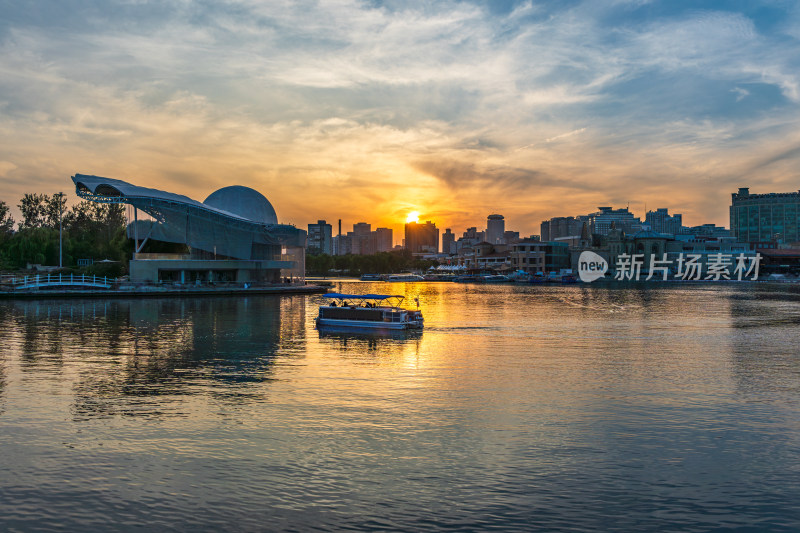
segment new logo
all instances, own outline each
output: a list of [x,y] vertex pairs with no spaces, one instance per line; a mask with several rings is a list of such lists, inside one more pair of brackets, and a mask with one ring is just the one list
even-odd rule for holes
[[581,252],[578,262],[578,271],[580,279],[584,282],[591,282],[603,277],[608,269],[608,263],[603,257],[594,252],[588,251]]

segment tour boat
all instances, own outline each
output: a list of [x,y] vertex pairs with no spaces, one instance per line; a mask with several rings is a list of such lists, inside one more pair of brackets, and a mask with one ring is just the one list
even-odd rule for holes
[[[400,306],[405,297],[401,295],[355,294],[329,293],[322,296],[331,300],[328,304],[319,307],[319,312],[316,322],[317,327],[345,328],[398,330],[413,329],[422,329],[424,322],[421,311],[402,308]],[[420,301],[415,299],[418,307]]]

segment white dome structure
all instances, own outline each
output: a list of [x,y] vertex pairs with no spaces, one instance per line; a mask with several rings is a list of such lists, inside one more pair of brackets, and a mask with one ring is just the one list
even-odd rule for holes
[[253,189],[245,186],[236,185],[222,188],[212,193],[203,203],[207,206],[222,210],[254,222],[266,224],[277,224],[278,220],[274,208],[265,196]]

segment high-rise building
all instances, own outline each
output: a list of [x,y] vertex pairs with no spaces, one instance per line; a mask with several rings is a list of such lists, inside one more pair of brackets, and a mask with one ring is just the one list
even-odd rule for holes
[[497,214],[490,214],[487,219],[486,241],[492,244],[499,244],[503,236],[505,229],[504,216]]
[[713,239],[723,238],[731,236],[731,232],[726,228],[721,226],[717,226],[713,223],[709,223],[698,226],[690,227],[683,227],[681,233],[685,235],[690,235],[696,237],[703,237]]
[[571,217],[555,217],[541,223],[541,241],[546,242],[568,237],[575,237],[580,236],[582,228],[583,222],[591,220],[589,216],[583,216]]
[[423,224],[416,222],[410,222],[405,225],[405,247],[413,253],[438,253],[439,249],[439,230],[431,221],[427,221]]
[[503,233],[502,242],[504,244],[511,245],[516,243],[520,241],[520,235],[518,231],[506,231]]
[[356,235],[364,235],[368,234],[372,231],[371,228],[371,224],[363,222],[360,222],[353,225],[353,233]]
[[782,193],[750,194],[749,188],[739,188],[738,193],[732,193],[732,204],[730,208],[730,226],[731,234],[741,242],[756,243],[770,243],[776,241],[780,241],[792,243],[800,241],[800,192]]
[[669,215],[667,208],[659,208],[655,211],[647,211],[645,222],[649,225],[651,230],[658,233],[669,234],[675,235],[681,233],[682,225],[682,214]]
[[334,255],[346,255],[352,253],[352,239],[347,235],[338,235],[333,238],[333,247]]
[[310,254],[326,254],[331,255],[333,251],[332,226],[324,220],[319,220],[316,224],[308,224],[307,251]]
[[447,228],[445,232],[441,235],[442,247],[442,253],[451,255],[456,253],[455,239],[455,235],[452,233],[450,228]]
[[387,252],[393,250],[393,233],[392,229],[388,228],[376,228],[375,232],[376,236],[376,252]]
[[376,247],[375,237],[371,230],[371,224],[363,222],[360,222],[353,225],[353,231],[347,233],[351,243],[351,253],[355,255],[370,255],[375,253]]
[[476,227],[470,227],[463,233],[461,239],[464,239],[473,241],[476,243],[485,241],[485,232],[479,232]]
[[347,232],[347,234],[338,236],[333,238],[333,251],[335,255],[345,255],[349,254],[358,255],[371,255],[380,252],[392,251],[393,247],[393,231],[389,228],[378,228],[374,231],[371,231],[371,223],[360,222],[353,225],[353,231]]
[[[613,222],[616,228],[621,230],[628,234],[633,234],[642,230],[642,224],[641,220],[633,215],[627,208],[615,209],[611,207],[599,207],[599,211],[589,215],[590,222],[592,233],[603,235],[607,235],[611,228]],[[579,230],[578,235],[581,235]]]
[[476,244],[485,241],[485,232],[478,232],[476,227],[469,227],[456,242],[456,253],[465,248],[469,248]]
[[338,218],[338,231],[337,235],[333,239],[333,254],[338,256],[341,255],[345,255],[349,253],[350,247],[349,241],[346,236],[342,234],[342,220]]

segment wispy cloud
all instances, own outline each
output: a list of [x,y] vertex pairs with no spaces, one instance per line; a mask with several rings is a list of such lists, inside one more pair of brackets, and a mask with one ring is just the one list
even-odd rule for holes
[[583,133],[588,129],[584,127],[584,128],[577,129],[572,131],[554,136],[549,138],[544,141],[550,143],[576,135]]
[[749,91],[740,87],[736,87],[730,90],[734,93],[736,94],[736,101],[738,102],[750,95]]

